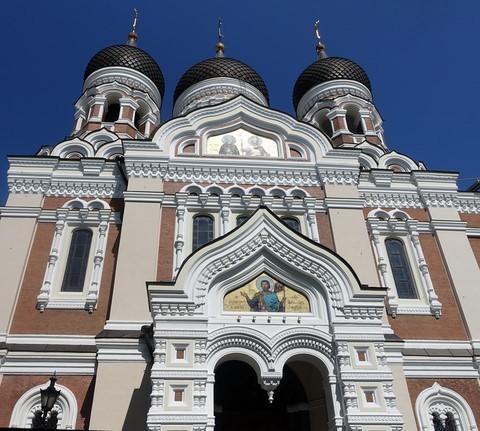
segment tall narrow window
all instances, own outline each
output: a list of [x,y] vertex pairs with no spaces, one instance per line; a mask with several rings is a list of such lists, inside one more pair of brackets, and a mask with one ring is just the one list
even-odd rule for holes
[[88,260],[92,238],[92,231],[88,229],[78,229],[73,232],[71,239],[70,247],[61,290],[63,292],[82,292],[84,287],[85,278],[87,270]]
[[214,234],[214,222],[212,217],[203,215],[200,215],[193,218],[193,236],[192,251],[194,251],[201,246],[213,240]]
[[295,218],[289,217],[284,217],[283,216],[282,221],[286,224],[291,228],[298,232],[300,232],[300,225],[299,221]]
[[108,104],[107,110],[104,117],[104,121],[107,122],[114,122],[118,120],[119,119],[120,109],[120,104],[118,103],[113,103],[109,105]]
[[397,292],[399,298],[406,299],[417,299],[417,294],[405,248],[403,242],[397,239],[390,238],[385,240],[385,244]]

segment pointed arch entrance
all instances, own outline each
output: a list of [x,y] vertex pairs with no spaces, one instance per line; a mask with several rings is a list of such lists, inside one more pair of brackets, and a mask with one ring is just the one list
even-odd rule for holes
[[321,374],[311,364],[301,361],[291,361],[284,366],[281,381],[273,395],[273,400],[269,400],[269,394],[260,386],[255,370],[247,363],[237,360],[229,360],[219,365],[215,372],[214,402],[215,424],[215,431],[323,431],[328,429],[328,420],[324,387]]

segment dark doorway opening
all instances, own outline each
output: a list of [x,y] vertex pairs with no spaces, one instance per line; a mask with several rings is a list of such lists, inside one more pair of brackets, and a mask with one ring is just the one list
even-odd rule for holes
[[247,364],[240,361],[229,361],[220,365],[215,372],[215,431],[311,431],[307,398],[302,383],[291,368],[287,364],[284,368],[281,382],[275,391],[273,403],[269,402],[267,392],[259,386],[256,372]]

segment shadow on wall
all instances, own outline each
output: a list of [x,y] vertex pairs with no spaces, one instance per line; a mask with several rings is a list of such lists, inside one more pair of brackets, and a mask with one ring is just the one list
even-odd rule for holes
[[121,431],[128,431],[144,429],[147,419],[147,415],[149,407],[150,401],[151,383],[150,379],[151,371],[151,364],[147,364],[144,375],[142,379],[140,387],[133,391],[130,403],[128,407],[124,424]]

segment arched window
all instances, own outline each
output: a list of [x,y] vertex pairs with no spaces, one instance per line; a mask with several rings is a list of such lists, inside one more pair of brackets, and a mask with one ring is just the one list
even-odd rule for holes
[[[32,388],[23,394],[17,402],[13,410],[10,423],[10,428],[32,428],[32,420],[36,412],[41,410],[41,404],[40,389],[44,389],[50,383],[46,383]],[[70,430],[75,429],[76,419],[77,419],[78,407],[76,399],[74,395],[68,388],[57,383],[54,387],[61,392],[52,410],[56,412],[58,421],[57,425],[57,429],[65,429]]]
[[214,236],[214,221],[212,217],[207,215],[199,215],[194,217],[193,222],[193,234],[192,251],[194,251],[201,246],[213,240]]
[[360,116],[357,108],[350,106],[348,108],[347,106],[346,120],[348,129],[351,133],[356,134],[364,134],[364,131],[362,125]]
[[385,244],[397,292],[399,298],[404,299],[414,299],[418,298],[414,281],[403,242],[394,238],[389,238],[385,240]]
[[65,271],[61,289],[62,292],[82,292],[84,287],[85,278],[88,265],[88,261],[91,245],[93,235],[91,230],[87,229],[77,229],[72,234]]
[[426,389],[421,392],[418,397],[415,404],[417,419],[422,430],[437,431],[478,431],[478,430],[472,410],[467,402],[461,395],[450,389],[443,387],[435,382],[432,387]]
[[108,105],[104,118],[104,122],[114,122],[118,120],[119,119],[120,109],[120,104],[118,103],[112,103]]
[[282,221],[291,228],[298,232],[301,232],[300,225],[299,221],[295,218],[291,217],[284,217],[283,216]]
[[321,130],[330,137],[334,136],[333,135],[333,130],[332,125],[330,119],[326,116],[329,111],[328,109],[323,109],[317,114],[316,119],[317,122],[320,129]]

